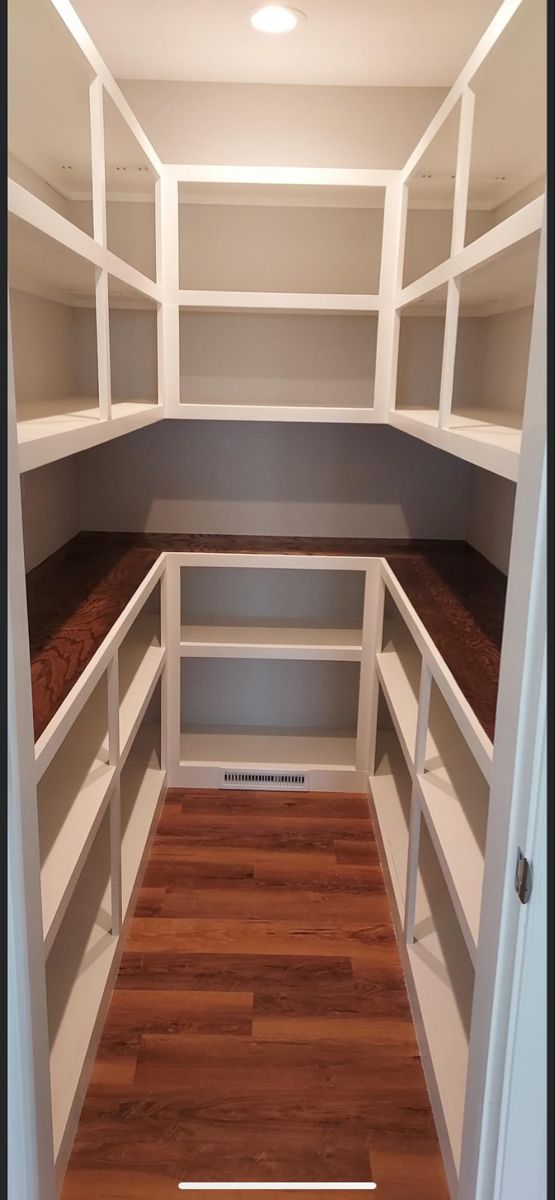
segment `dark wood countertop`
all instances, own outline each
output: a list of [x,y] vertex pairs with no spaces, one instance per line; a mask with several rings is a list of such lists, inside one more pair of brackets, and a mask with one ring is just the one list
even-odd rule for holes
[[142,534],[82,532],[27,574],[27,586],[35,740],[41,735],[160,554],[165,551],[349,555],[385,557],[489,737],[493,739],[506,585],[505,576],[464,541],[441,541],[180,534]]

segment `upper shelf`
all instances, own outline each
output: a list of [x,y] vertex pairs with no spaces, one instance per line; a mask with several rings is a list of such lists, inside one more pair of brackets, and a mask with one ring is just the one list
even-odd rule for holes
[[[141,295],[117,280],[117,307],[130,306],[127,315],[112,310],[112,290],[105,310],[97,307],[95,264],[27,222],[9,214],[9,252],[10,306],[20,467],[25,471],[90,447],[162,418],[163,411],[157,400],[156,343],[156,304],[150,297]],[[97,346],[105,319],[110,329],[108,343],[111,390],[100,376]],[[130,325],[140,326],[140,335],[135,337],[133,353],[129,353]],[[141,394],[135,377],[139,372],[141,388],[150,387],[149,395]],[[137,312],[136,296],[151,313]]]

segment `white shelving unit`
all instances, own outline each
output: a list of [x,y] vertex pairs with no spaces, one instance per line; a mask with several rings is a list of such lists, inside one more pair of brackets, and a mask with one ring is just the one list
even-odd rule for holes
[[374,597],[379,571],[379,560],[336,557],[227,554],[193,554],[168,555],[169,621],[170,641],[175,647],[168,664],[171,712],[181,712],[181,728],[169,733],[170,774],[181,786],[215,787],[227,767],[251,770],[282,768],[289,764],[306,772],[307,786],[323,790],[365,791],[369,750],[367,728],[373,690],[371,680],[373,639],[377,617]]
[[[478,941],[489,799],[490,750],[473,714],[469,712],[438,653],[388,568],[383,566],[383,625],[376,662],[383,698],[378,713],[375,765],[370,778],[371,801],[420,1041],[427,1080],[451,1188],[456,1193],[460,1163],[471,1008]],[[390,714],[384,720],[384,701]]]
[[[163,418],[389,424],[483,468],[516,480],[519,460],[519,420],[488,396],[472,396],[459,406],[452,386],[461,292],[467,274],[539,231],[542,220],[542,70],[529,97],[531,148],[514,173],[517,186],[481,183],[483,155],[497,146],[495,89],[516,38],[529,37],[530,13],[539,0],[524,0],[514,14],[506,2],[402,170],[163,165],[66,0],[49,15],[47,41],[53,48],[74,38],[69,97],[91,133],[76,145],[56,147],[56,123],[50,131],[58,162],[72,150],[79,168],[53,176],[24,134],[25,68],[10,107],[11,169],[8,210],[101,273],[94,284],[98,402],[61,396],[55,411],[43,407],[20,425],[20,468],[25,471]],[[29,30],[15,21],[13,55],[20,60]],[[521,341],[519,373],[526,372],[527,345]],[[432,359],[421,351],[427,337],[433,341]],[[25,0],[31,9],[50,0]],[[476,86],[476,130],[472,132]]]
[[431,1067],[431,1095],[439,1098],[441,1117],[440,1129],[445,1128],[453,1162],[457,1171],[460,1162],[466,1079],[467,1073],[474,974],[442,874],[426,829],[421,832],[417,882],[414,939],[407,947],[411,987],[419,1011]]
[[44,946],[50,1042],[50,1067],[54,1146],[57,1180],[62,1179],[118,962],[131,900],[165,786],[166,640],[164,557],[159,558],[37,742],[35,748]]
[[[110,336],[109,278],[122,289],[133,289],[144,305],[159,306],[161,297],[156,264],[160,251],[155,233],[154,200],[159,188],[161,163],[69,3],[55,5],[48,0],[14,1],[10,6],[10,108],[9,131],[10,286],[12,290],[13,347],[16,381],[20,470],[30,470],[162,419],[164,387],[157,378],[155,391],[138,396],[133,393],[133,359],[129,352],[129,335],[115,323]],[[42,140],[36,136],[28,115],[40,105]],[[154,342],[161,341],[161,318],[154,312]],[[124,388],[112,401],[111,373]],[[145,368],[145,346],[141,340],[141,366]],[[140,204],[127,199],[140,193]],[[36,353],[28,354],[30,339]]]
[[285,567],[277,575],[275,569],[259,567],[247,572],[236,566],[206,568],[182,568],[181,589],[181,655],[191,657],[228,657],[338,660],[358,662],[362,658],[365,573],[361,571],[293,569]]

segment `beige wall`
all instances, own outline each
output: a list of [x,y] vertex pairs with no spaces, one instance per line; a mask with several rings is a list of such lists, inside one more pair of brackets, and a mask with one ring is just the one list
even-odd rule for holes
[[377,324],[376,316],[309,315],[181,312],[180,317],[181,402],[245,404],[275,404],[366,407],[372,404],[374,388]]
[[29,403],[52,398],[66,397],[72,395],[71,326],[71,307],[12,289],[10,293],[10,306],[14,360],[15,385],[18,409]]
[[120,80],[120,86],[163,162],[267,165],[401,168],[445,96],[446,88],[374,88],[194,83],[160,81]]
[[25,560],[26,570],[30,570],[75,535],[81,528],[79,508],[79,456],[71,456],[21,475],[21,486]]
[[383,213],[380,209],[284,207],[230,205],[182,205],[180,209],[180,278],[182,287],[231,290],[351,293],[373,293],[379,290]]
[[488,472],[473,468],[470,486],[470,501],[468,509],[467,541],[507,575],[508,570],[516,486],[513,482]]

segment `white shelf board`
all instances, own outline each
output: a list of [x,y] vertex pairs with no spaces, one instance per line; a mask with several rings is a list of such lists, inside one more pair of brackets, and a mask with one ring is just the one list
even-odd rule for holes
[[[111,934],[110,899],[109,883],[99,900],[98,894],[105,875],[108,879],[109,855],[108,832],[103,824],[53,946],[47,965],[47,989],[50,1031],[50,1062],[53,1126],[54,1156],[58,1156],[83,1069],[87,1061],[89,1049],[117,948],[118,938]],[[56,1011],[59,1016],[56,1030],[52,1029],[53,1015]]]
[[149,410],[157,407],[157,401],[152,399],[139,399],[129,400],[112,397],[111,403],[112,407],[112,420],[119,420],[129,416],[142,415]]
[[[111,420],[101,419],[98,407],[91,407],[91,400],[74,399],[40,402],[32,406],[26,406],[18,416],[18,450],[20,471],[24,472],[92,447],[162,419],[165,414],[162,404],[134,402],[115,403]],[[53,404],[56,410],[47,415],[44,410],[45,405],[49,410]]]
[[362,652],[362,629],[279,626],[261,624],[247,624],[190,626],[182,625],[180,647],[182,656],[306,659],[327,659],[343,661],[360,661]]
[[[521,436],[520,430],[501,424],[501,418],[505,419],[506,414],[499,410],[478,410],[483,415],[493,414],[495,423],[483,422],[475,416],[473,410],[464,410],[460,416],[456,427],[438,428],[438,409],[407,409],[390,409],[388,420],[392,426],[477,466],[514,481],[518,478]],[[457,413],[450,418],[457,422]]]
[[507,448],[520,453],[522,430],[522,414],[514,411],[491,408],[469,406],[456,411],[451,412],[449,420],[451,430],[468,437],[486,440],[492,444]]
[[404,921],[409,835],[410,809],[412,784],[395,732],[378,731],[378,750],[376,756],[376,774],[370,777],[370,786],[400,920]]
[[433,878],[429,904],[420,873],[418,877],[415,940],[407,949],[435,1082],[441,1105],[455,1166],[459,1170],[468,1055],[468,1036],[474,979],[474,972],[432,848],[428,843],[421,850],[421,857],[427,860],[426,880]]
[[328,731],[320,733],[316,731],[277,730],[260,727],[224,727],[192,728],[181,734],[180,760],[182,764],[203,765],[240,765],[244,767],[263,765],[268,768],[294,766],[314,769],[336,767],[343,770],[355,767],[356,738],[352,732]]
[[119,707],[120,729],[120,761],[124,761],[131,747],[138,725],[162,668],[165,652],[160,643],[160,614],[142,611],[137,617],[118,650],[120,702]]
[[182,402],[169,414],[173,418],[196,420],[203,420],[292,422],[313,423],[319,422],[332,423],[368,423],[383,422],[382,418],[371,404],[366,407],[338,407],[310,405],[282,405],[230,404]]
[[148,725],[143,727],[135,740],[131,756],[128,760],[121,775],[122,881],[122,912],[126,914],[160,797],[165,784],[166,773],[160,766],[157,754],[151,747]]
[[64,752],[63,747],[38,785],[38,812],[41,848],[48,847],[41,865],[41,889],[45,953],[48,954],[94,837],[108,803],[116,768],[99,759],[94,759],[83,778],[83,765],[79,760]]
[[421,657],[419,652],[403,622],[400,618],[392,623],[384,623],[383,650],[377,654],[377,664],[378,674],[407,764],[411,768],[414,762],[421,663]]
[[432,1065],[440,1098],[454,1161],[457,1167],[460,1161],[464,1099],[468,1058],[468,1038],[445,967],[441,944],[436,934],[432,932],[407,948],[425,1031]]
[[362,312],[375,313],[380,310],[380,300],[377,294],[259,292],[239,291],[189,290],[179,289],[179,304],[180,308],[198,311],[211,311],[229,312],[240,310],[247,312],[255,312],[262,311],[272,313],[289,312],[322,314],[327,313],[358,313]]
[[87,428],[101,421],[98,399],[78,397],[66,397],[62,398],[50,398],[25,404],[18,405],[17,412],[18,443],[25,443],[40,438],[73,431],[79,428]]
[[402,407],[394,409],[394,415],[401,420],[405,419],[409,422],[415,422],[439,429],[439,410],[437,407],[423,408]]
[[437,744],[441,749],[441,756],[427,757],[425,771],[417,776],[422,802],[423,810],[470,956],[475,960],[480,917],[489,793],[488,784],[482,775],[452,717],[447,716],[444,730],[437,729],[439,714],[436,710],[434,730]]

